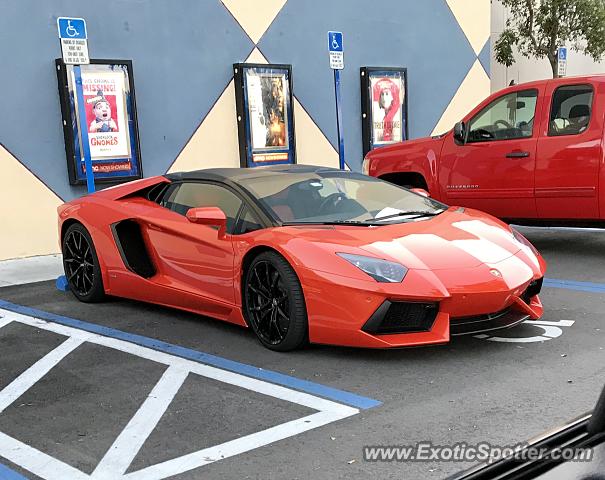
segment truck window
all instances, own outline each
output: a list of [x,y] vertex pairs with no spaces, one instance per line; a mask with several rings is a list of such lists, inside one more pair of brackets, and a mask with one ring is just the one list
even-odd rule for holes
[[584,132],[588,127],[590,119],[593,96],[593,88],[589,85],[566,85],[556,89],[552,97],[552,102],[550,115],[548,136],[575,135]]
[[532,89],[507,94],[493,101],[475,116],[469,123],[467,142],[479,142],[501,140],[507,140],[519,138],[527,138],[532,136],[535,112],[538,94],[538,90]]

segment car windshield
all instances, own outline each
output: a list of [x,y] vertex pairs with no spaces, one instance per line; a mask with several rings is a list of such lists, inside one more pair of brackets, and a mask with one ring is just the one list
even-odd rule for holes
[[384,181],[356,173],[333,170],[320,170],[312,172],[286,173],[242,179],[241,184],[248,190],[283,223],[353,223],[380,224],[415,220],[436,215],[445,210],[446,206],[440,203]]

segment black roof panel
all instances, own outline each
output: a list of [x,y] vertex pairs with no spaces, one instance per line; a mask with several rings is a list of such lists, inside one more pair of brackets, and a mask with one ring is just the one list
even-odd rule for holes
[[265,166],[254,168],[217,168],[205,169],[187,172],[182,172],[172,173],[165,175],[168,179],[175,180],[229,180],[236,182],[241,179],[248,178],[268,177],[286,173],[297,173],[327,171],[340,171],[337,169],[321,166],[305,165],[295,165],[290,164],[286,165]]

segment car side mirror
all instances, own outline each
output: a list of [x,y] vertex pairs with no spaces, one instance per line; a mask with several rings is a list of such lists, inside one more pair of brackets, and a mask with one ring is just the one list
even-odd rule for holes
[[429,198],[430,196],[429,192],[424,189],[420,188],[411,188],[410,191],[422,196]]
[[464,122],[460,121],[455,124],[453,131],[453,136],[456,141],[463,144],[465,143],[466,131],[466,126]]
[[219,236],[223,236],[226,231],[226,227],[227,219],[225,214],[219,207],[198,207],[194,208],[190,208],[186,214],[186,218],[192,223],[200,224],[219,228]]

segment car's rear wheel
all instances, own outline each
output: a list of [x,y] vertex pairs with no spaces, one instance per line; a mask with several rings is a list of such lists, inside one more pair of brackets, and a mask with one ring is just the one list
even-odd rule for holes
[[64,236],[62,244],[63,262],[65,274],[71,291],[80,301],[87,302],[97,302],[103,299],[105,294],[102,280],[101,271],[98,259],[91,236],[87,230],[82,224],[77,223],[69,226]]
[[307,340],[308,323],[303,291],[297,276],[290,264],[280,255],[274,252],[263,252],[253,259],[246,272],[244,284],[244,308],[247,321],[263,345],[270,349],[278,351],[287,351],[295,349],[303,345]]

